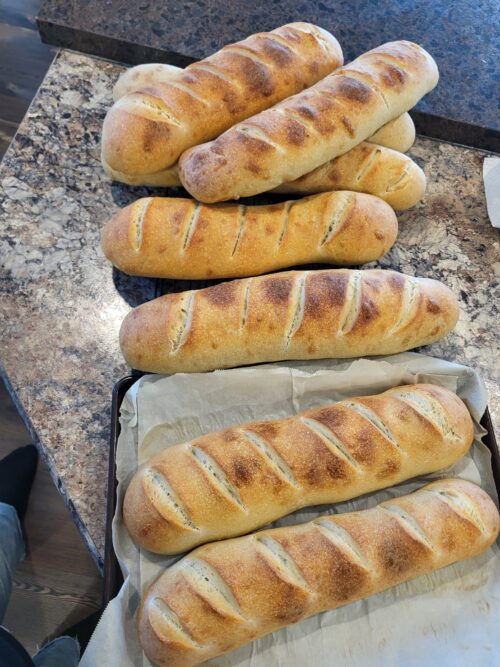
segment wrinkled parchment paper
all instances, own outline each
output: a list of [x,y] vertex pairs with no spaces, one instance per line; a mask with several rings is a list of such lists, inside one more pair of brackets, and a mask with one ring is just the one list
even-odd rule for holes
[[[143,588],[179,557],[156,556],[139,550],[131,541],[121,519],[122,498],[129,480],[139,464],[161,449],[238,423],[286,417],[308,408],[322,405],[350,396],[377,393],[395,385],[430,382],[455,390],[466,402],[475,422],[475,441],[470,454],[449,469],[334,506],[307,508],[278,521],[274,525],[288,525],[312,520],[320,514],[366,509],[390,497],[405,495],[434,478],[456,475],[479,484],[498,502],[491,471],[490,452],[478,439],[483,432],[478,423],[488,401],[480,376],[466,367],[410,352],[373,360],[300,362],[273,364],[202,374],[182,374],[166,377],[154,375],[144,376],[127,393],[121,409],[121,431],[117,452],[118,503],[113,525],[114,546],[126,580],[117,598],[110,602],[81,661],[81,667],[150,667],[135,638],[135,615]],[[315,667],[410,667],[426,664],[445,666],[499,665],[500,657],[500,568],[499,549],[497,543],[480,556],[421,577],[364,600],[307,619],[206,664],[221,667],[302,667],[313,662]]]

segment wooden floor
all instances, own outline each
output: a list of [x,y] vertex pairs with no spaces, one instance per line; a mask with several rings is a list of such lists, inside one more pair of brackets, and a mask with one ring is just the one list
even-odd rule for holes
[[[40,462],[31,495],[25,525],[27,538],[28,556],[19,566],[14,577],[12,597],[3,623],[21,642],[31,654],[51,635],[60,633],[67,627],[89,615],[100,607],[102,591],[102,581],[97,569],[56,488],[44,464]],[[2,382],[0,380],[0,459],[15,448],[29,443],[29,436]]]
[[41,43],[36,26],[35,17],[42,0],[0,0],[0,160],[6,150],[29,106],[56,52],[54,48]]
[[[48,638],[89,615],[100,607],[102,581],[96,567],[67,510],[44,464],[40,462],[31,496],[25,523],[29,553],[15,573],[11,600],[3,623],[23,644],[31,655]],[[0,0],[0,160],[8,147],[55,54],[55,50],[41,43],[34,19],[41,0]],[[29,435],[0,379],[0,459],[15,448],[29,442]]]

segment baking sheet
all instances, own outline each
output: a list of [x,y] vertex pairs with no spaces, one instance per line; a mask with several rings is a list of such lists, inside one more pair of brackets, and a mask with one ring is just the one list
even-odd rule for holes
[[[149,667],[150,663],[143,655],[136,640],[134,615],[140,600],[140,590],[178,557],[168,558],[140,552],[131,541],[121,521],[121,506],[124,490],[136,467],[160,448],[238,423],[289,416],[301,410],[335,401],[350,395],[376,393],[400,384],[428,381],[454,389],[466,401],[475,421],[475,442],[470,454],[448,470],[337,505],[303,509],[275,523],[282,526],[310,520],[321,514],[368,508],[387,498],[408,493],[432,478],[457,475],[479,484],[497,500],[488,449],[477,439],[483,432],[478,422],[487,404],[484,386],[472,369],[413,353],[407,353],[377,360],[303,362],[275,364],[201,374],[143,377],[128,391],[122,404],[121,431],[117,452],[118,502],[113,528],[115,550],[126,579],[118,597],[109,604],[80,664],[85,667],[110,667],[118,664],[129,667]],[[428,664],[428,655],[445,665],[499,664],[498,623],[500,616],[500,563],[497,544],[479,557],[449,567],[345,607],[302,621],[206,664],[223,667],[301,666],[313,659],[318,667],[328,667],[336,663],[347,666],[366,667],[381,664],[389,666]]]

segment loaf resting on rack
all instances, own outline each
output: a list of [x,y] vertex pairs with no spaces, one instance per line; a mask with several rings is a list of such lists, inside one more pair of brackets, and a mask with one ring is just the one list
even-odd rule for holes
[[447,479],[430,484],[409,495],[386,501],[371,509],[353,513],[322,517],[305,524],[263,531],[243,537],[217,542],[198,548],[166,570],[145,593],[139,614],[138,629],[141,644],[150,661],[162,667],[186,667],[197,664],[243,645],[259,637],[307,617],[369,596],[395,585],[480,553],[493,543],[499,532],[499,512],[489,496],[475,484],[458,479]]
[[157,373],[197,372],[264,362],[293,359],[339,358],[373,355],[392,354],[437,341],[454,327],[459,313],[457,300],[451,291],[437,280],[410,277],[393,271],[333,269],[313,271],[294,271],[237,280],[202,289],[163,296],[135,308],[126,317],[120,330],[120,345],[126,360],[134,368]]
[[119,211],[103,228],[101,243],[105,254],[115,266],[130,274],[156,277],[198,279],[242,277],[256,275],[287,267],[315,262],[344,265],[361,264],[378,259],[390,249],[397,236],[397,218],[389,205],[373,196],[351,192],[336,192],[317,195],[300,200],[264,206],[222,205],[204,205],[190,199],[174,198],[151,198],[141,199]]
[[163,554],[180,553],[203,543],[247,533],[305,506],[339,502],[447,467],[463,456],[473,442],[473,427],[471,418],[464,404],[453,392],[435,385],[418,384],[393,388],[379,395],[351,398],[321,407],[308,410],[286,419],[245,424],[202,436],[190,442],[169,447],[146,462],[133,477],[126,492],[123,508],[124,521],[133,539],[144,548]]

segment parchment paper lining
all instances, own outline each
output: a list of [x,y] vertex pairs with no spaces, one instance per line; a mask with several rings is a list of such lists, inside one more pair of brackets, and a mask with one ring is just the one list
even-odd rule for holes
[[[483,432],[478,422],[488,402],[483,382],[473,369],[414,353],[405,353],[375,360],[298,362],[265,365],[203,374],[181,374],[167,377],[152,375],[143,377],[129,390],[122,405],[120,435],[117,453],[118,503],[113,525],[114,548],[126,579],[118,597],[109,604],[81,661],[82,667],[150,667],[135,638],[135,615],[143,588],[178,557],[168,558],[139,551],[129,538],[120,516],[124,491],[137,466],[161,448],[239,423],[290,416],[306,408],[323,405],[349,396],[376,393],[395,385],[429,382],[450,388],[465,400],[475,422],[475,441],[470,454],[449,469],[334,506],[309,507],[284,518],[273,525],[289,525],[311,520],[320,514],[366,509],[388,498],[409,493],[432,479],[456,475],[479,484],[497,501],[488,449],[479,441]],[[378,667],[408,667],[430,663],[444,665],[498,665],[500,605],[500,561],[496,544],[481,556],[446,568],[345,607],[307,619],[206,664],[223,667],[297,667],[314,662],[315,667]]]

